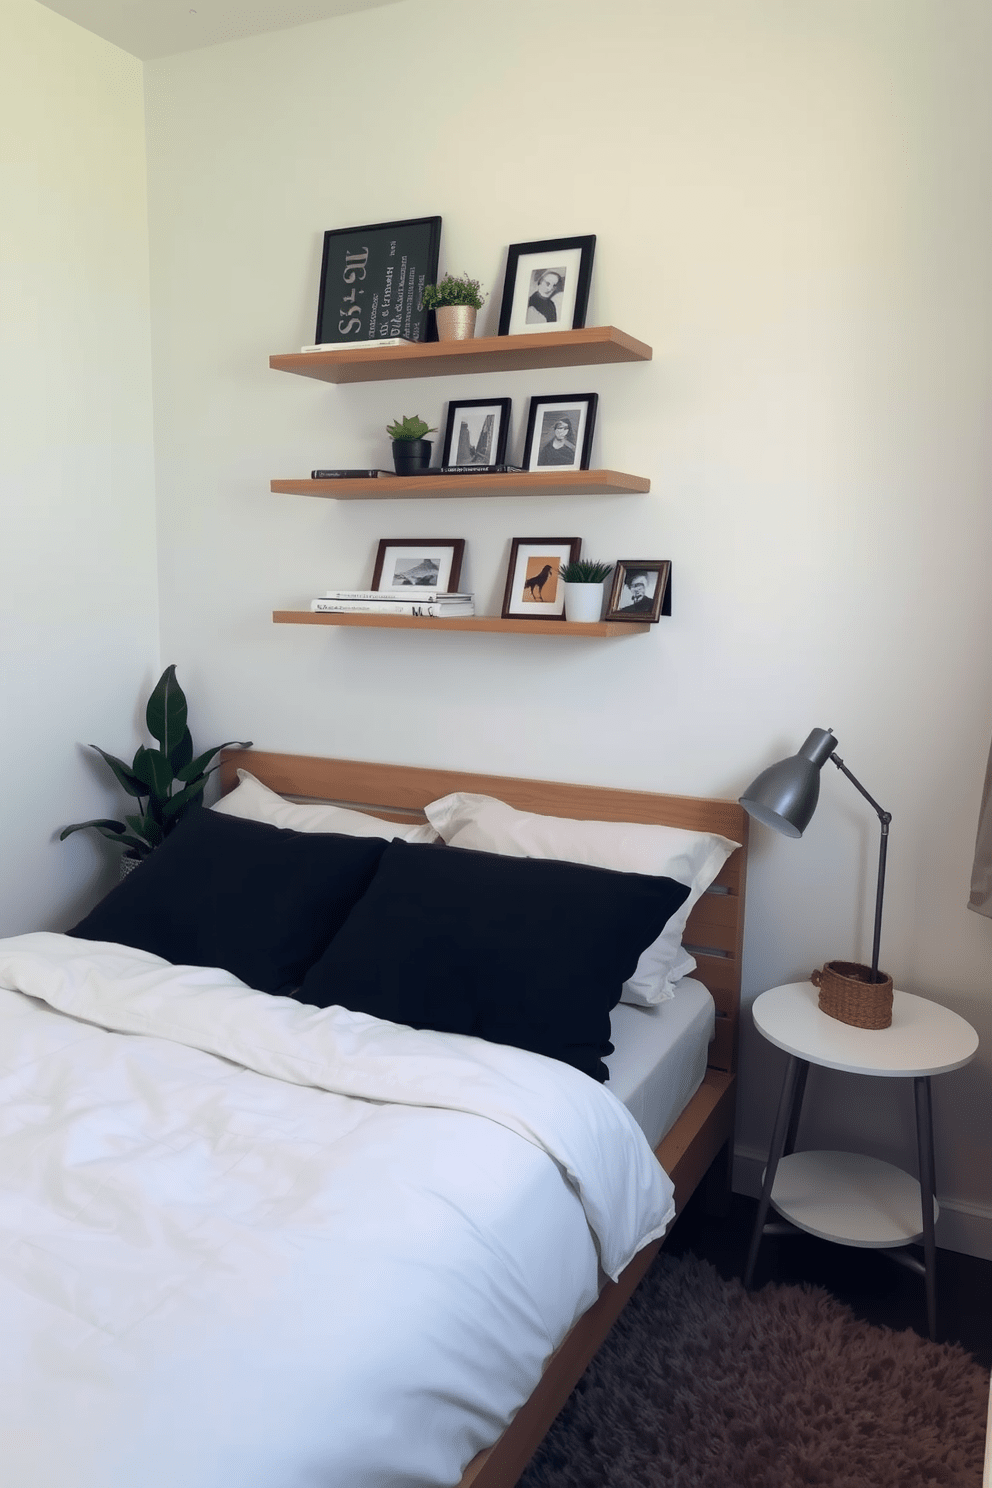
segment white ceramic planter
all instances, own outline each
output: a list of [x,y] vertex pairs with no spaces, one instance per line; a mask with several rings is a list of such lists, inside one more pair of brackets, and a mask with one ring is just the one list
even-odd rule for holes
[[599,621],[602,613],[605,581],[598,583],[564,583],[564,610],[566,621],[578,623],[594,623]]

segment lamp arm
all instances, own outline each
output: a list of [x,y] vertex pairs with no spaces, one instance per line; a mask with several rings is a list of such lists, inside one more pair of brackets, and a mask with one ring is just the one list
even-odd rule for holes
[[871,970],[873,982],[878,980],[878,968],[881,922],[889,826],[892,814],[886,811],[879,805],[838,756],[833,752],[830,756],[834,763],[876,811],[881,825],[881,833],[878,870]]

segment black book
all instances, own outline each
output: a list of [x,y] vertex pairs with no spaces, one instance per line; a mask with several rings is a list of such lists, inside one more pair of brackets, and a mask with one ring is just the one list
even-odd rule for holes
[[316,469],[311,472],[311,479],[357,479],[377,477],[384,473],[378,469]]
[[523,468],[505,464],[490,464],[488,465],[453,465],[427,468],[413,473],[417,475],[489,474],[518,472]]

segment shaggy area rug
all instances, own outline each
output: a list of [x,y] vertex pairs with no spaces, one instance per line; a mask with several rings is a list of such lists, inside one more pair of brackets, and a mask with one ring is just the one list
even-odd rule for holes
[[524,1488],[824,1488],[980,1488],[990,1376],[964,1349],[858,1321],[849,1309],[818,1287],[770,1284],[753,1294],[692,1255],[673,1259],[662,1252],[573,1393],[519,1484]]

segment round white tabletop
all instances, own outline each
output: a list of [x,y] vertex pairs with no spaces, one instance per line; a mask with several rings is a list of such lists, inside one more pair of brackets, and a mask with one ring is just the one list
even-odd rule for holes
[[967,1065],[978,1051],[978,1034],[965,1019],[942,1005],[912,994],[894,991],[892,1026],[883,1030],[870,1030],[848,1025],[824,1013],[818,1006],[818,990],[809,982],[798,982],[774,988],[762,993],[753,1004],[753,1019],[760,1033],[772,1044],[797,1057],[823,1067],[879,1077],[919,1077],[944,1073]]

